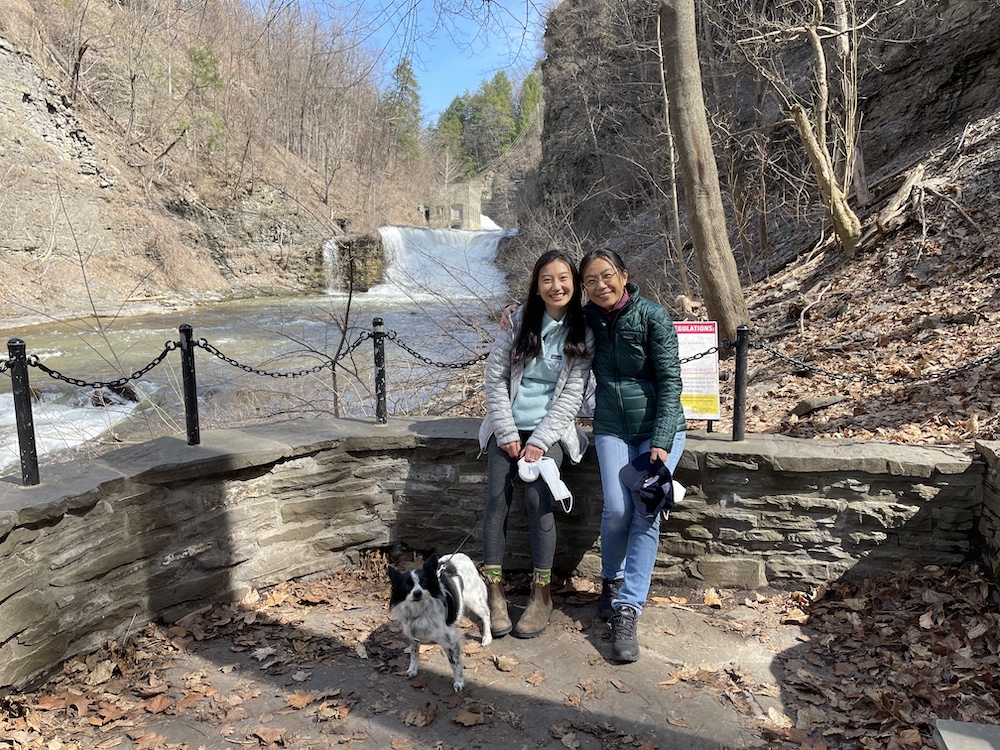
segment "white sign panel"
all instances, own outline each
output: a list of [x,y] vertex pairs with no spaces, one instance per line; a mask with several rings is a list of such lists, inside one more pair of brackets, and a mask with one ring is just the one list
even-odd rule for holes
[[681,401],[686,419],[697,420],[717,420],[721,419],[720,410],[719,363],[718,351],[686,362],[684,360],[712,349],[718,345],[717,330],[717,321],[685,321],[674,323],[678,336],[679,356],[682,361],[681,372],[683,387]]

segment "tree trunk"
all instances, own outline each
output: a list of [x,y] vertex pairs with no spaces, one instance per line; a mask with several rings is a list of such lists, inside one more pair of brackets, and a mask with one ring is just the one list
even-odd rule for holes
[[717,168],[707,120],[698,55],[694,0],[659,0],[658,10],[663,36],[663,66],[670,98],[669,123],[677,150],[691,236],[697,261],[702,292],[709,316],[718,322],[722,337],[735,342],[737,326],[750,322],[727,232]]
[[848,204],[846,196],[837,183],[829,153],[818,139],[804,109],[799,105],[795,105],[791,112],[794,124],[799,133],[816,176],[823,201],[846,255],[850,258],[854,257],[857,243],[861,233],[860,221]]

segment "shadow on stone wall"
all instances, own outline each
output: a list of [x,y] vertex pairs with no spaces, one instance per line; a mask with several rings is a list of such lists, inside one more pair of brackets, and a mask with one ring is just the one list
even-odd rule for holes
[[[181,436],[131,446],[90,461],[46,467],[42,485],[25,489],[9,479],[0,482],[0,564],[7,573],[0,583],[0,689],[28,685],[74,654],[85,653],[154,619],[170,622],[210,601],[238,601],[249,592],[299,578],[329,574],[361,551],[401,544],[420,551],[464,551],[479,558],[486,460],[478,457],[477,420],[393,420],[386,426],[355,420],[301,420],[202,433],[202,445],[188,447]],[[975,521],[983,506],[984,463],[965,450],[839,441],[806,441],[754,435],[738,445],[721,436],[692,433],[678,475],[690,494],[663,527],[656,574],[658,582],[753,589],[765,585],[799,587],[886,568],[900,558],[954,565],[974,557]],[[572,514],[559,517],[558,569],[597,578],[601,489],[593,454],[563,473],[576,499]],[[531,569],[521,501],[516,499],[509,541],[509,566]]]

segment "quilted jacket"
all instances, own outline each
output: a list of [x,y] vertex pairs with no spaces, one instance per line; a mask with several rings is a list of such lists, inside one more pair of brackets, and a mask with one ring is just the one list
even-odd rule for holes
[[589,326],[595,334],[595,355],[593,365],[597,383],[596,406],[593,425],[594,435],[609,434],[633,443],[650,438],[652,447],[670,450],[676,432],[686,430],[686,422],[680,400],[682,385],[676,331],[668,312],[655,302],[642,297],[637,286],[629,282],[627,286],[630,298],[614,320],[610,321],[599,307],[588,301],[584,308]]
[[[580,409],[589,374],[594,343],[593,335],[588,329],[586,336],[587,356],[565,357],[561,371],[556,383],[552,402],[546,415],[534,430],[526,442],[546,451],[557,441],[561,442],[565,453],[572,463],[579,463],[588,445],[588,438],[576,424],[576,417]],[[511,360],[514,343],[521,324],[521,309],[512,315],[512,330],[501,332],[487,360],[485,375],[485,386],[487,415],[480,427],[479,436],[481,449],[485,450],[491,433],[495,437],[499,446],[520,439],[512,412],[512,404],[516,396],[523,372],[523,362],[512,364]]]

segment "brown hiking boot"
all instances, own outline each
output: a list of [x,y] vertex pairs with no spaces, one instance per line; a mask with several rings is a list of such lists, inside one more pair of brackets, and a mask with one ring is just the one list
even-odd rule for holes
[[502,582],[487,583],[488,604],[490,615],[490,623],[493,637],[500,637],[510,633],[512,626]]
[[532,592],[526,609],[513,631],[513,636],[520,638],[532,638],[541,634],[547,626],[552,610],[552,605],[550,593],[550,585],[544,585],[535,583],[532,588]]

